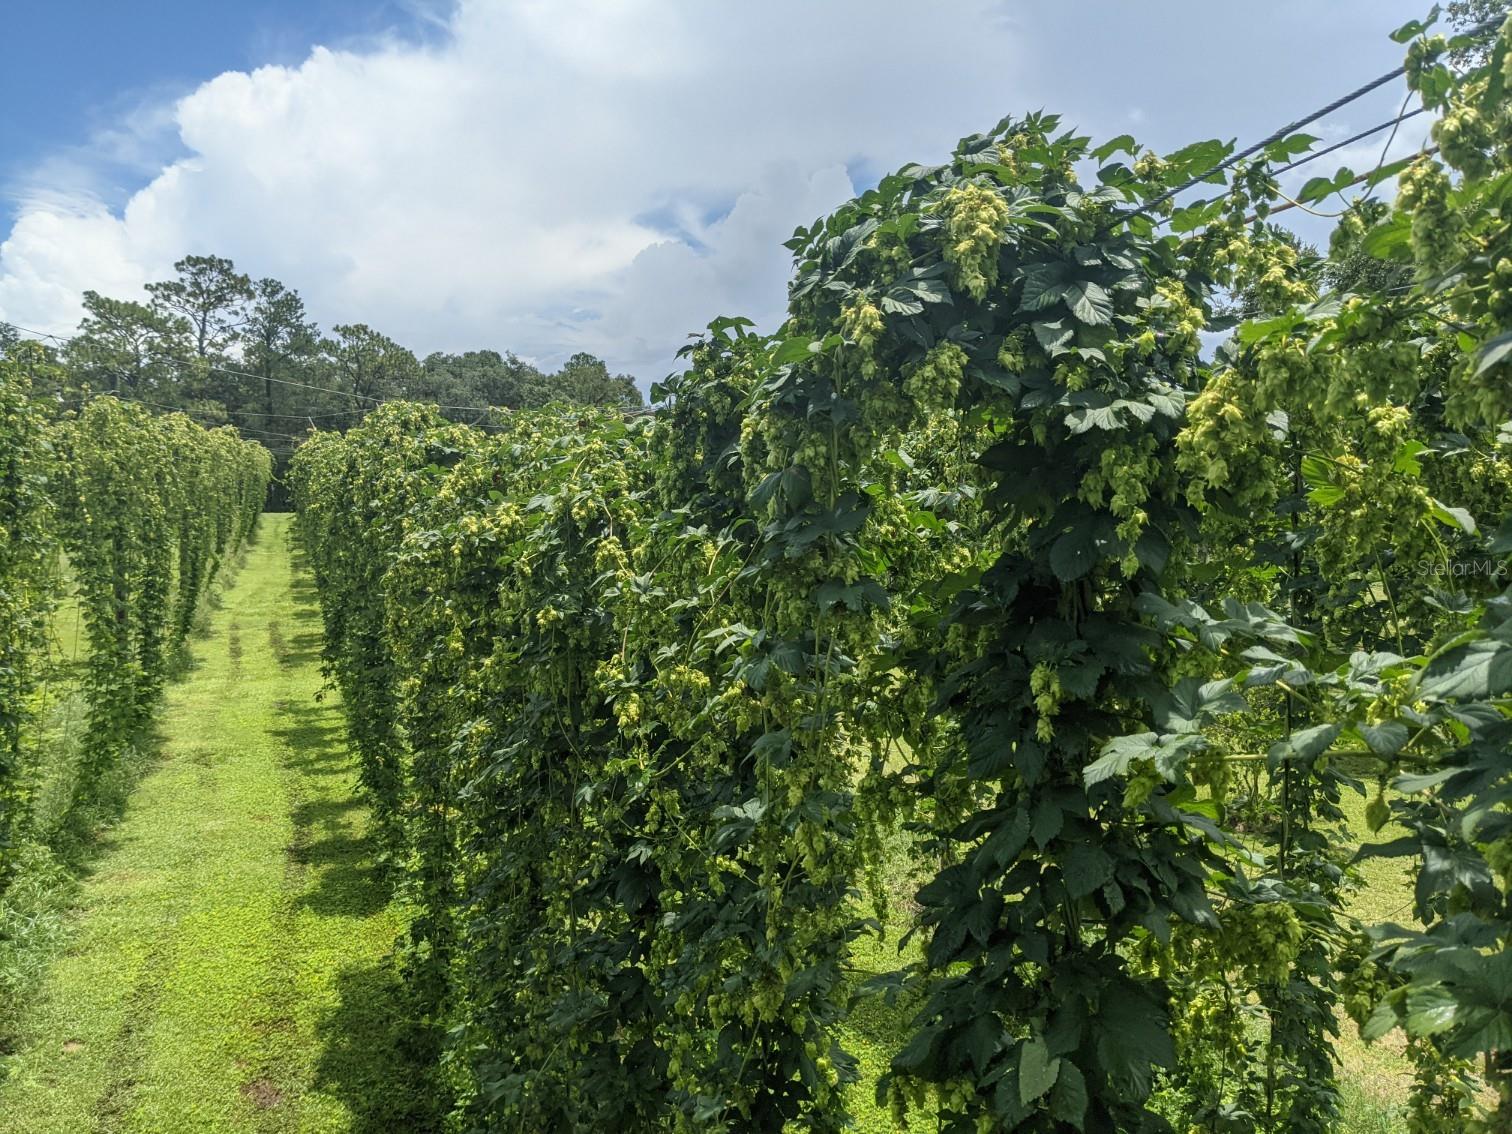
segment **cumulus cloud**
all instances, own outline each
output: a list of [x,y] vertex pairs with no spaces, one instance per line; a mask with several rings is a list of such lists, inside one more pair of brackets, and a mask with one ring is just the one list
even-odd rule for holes
[[[344,49],[314,48],[296,64],[221,74],[180,98],[140,109],[87,147],[72,147],[22,180],[14,227],[0,245],[0,319],[61,334],[76,325],[83,289],[130,296],[187,252],[230,255],[244,270],[298,287],[323,325],[364,320],[422,352],[494,346],[550,364],[581,348],[650,380],[668,371],[685,336],[719,314],[747,314],[770,329],[781,315],[789,259],[780,242],[879,174],[913,160],[942,160],[957,137],[992,126],[1002,114],[1047,106],[1091,133],[1109,137],[1136,120],[1143,139],[1165,150],[1211,134],[1252,139],[1399,61],[1401,52],[1383,33],[1417,11],[1412,0],[1343,0],[1324,11],[1308,0],[1282,0],[1274,19],[1256,21],[1248,9],[1180,0],[1158,21],[1136,4],[1067,5],[1059,0],[960,0],[932,7],[902,0],[766,0],[758,5],[685,0],[413,0],[441,24],[420,43],[383,39]],[[147,152],[165,153],[128,198],[97,193],[87,160],[139,169]],[[1395,109],[1367,99],[1330,121],[1343,137]],[[1372,165],[1367,146],[1337,158]]]
[[1021,100],[1012,89],[1018,47],[994,0],[961,0],[946,19],[924,18],[904,0],[772,0],[761,5],[708,4],[705,0],[463,0],[450,13],[444,35],[427,45],[389,42],[351,50],[313,49],[301,63],[219,75],[168,106],[178,153],[116,211],[85,189],[59,192],[33,176],[0,252],[0,318],[55,333],[73,328],[84,288],[131,296],[188,251],[229,255],[245,270],[296,285],[323,323],[364,320],[422,351],[494,345],[548,361],[585,348],[648,378],[665,373],[686,334],[721,313],[750,313],[771,325],[780,314],[788,262],[782,239],[855,192],[850,169],[880,170],[945,153],[955,136],[986,127]]

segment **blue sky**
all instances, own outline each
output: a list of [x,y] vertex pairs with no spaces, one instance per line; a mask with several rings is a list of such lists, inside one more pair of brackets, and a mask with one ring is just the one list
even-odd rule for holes
[[[17,185],[59,153],[90,142],[92,136],[115,129],[123,118],[180,96],[223,71],[248,69],[270,63],[299,63],[315,44],[361,44],[392,35],[419,42],[442,33],[429,6],[388,0],[160,0],[137,3],[118,0],[4,0],[5,40],[11,45],[0,71],[0,105],[10,109],[0,117],[0,185]],[[103,160],[109,186],[119,197],[141,186],[148,171],[111,168],[115,163]],[[0,199],[6,212],[13,217],[18,203],[14,191]],[[171,136],[163,139],[159,158],[174,148]]]
[[[1212,136],[1250,141],[1400,62],[1402,51],[1386,33],[1424,8],[1411,0],[1276,0],[1262,7],[1197,0],[936,0],[408,0],[197,0],[4,0],[7,55],[0,87],[0,319],[63,334],[76,324],[83,289],[133,296],[186,252],[227,254],[252,275],[272,275],[301,290],[319,322],[367,321],[420,351],[495,346],[549,363],[583,348],[649,380],[666,373],[684,336],[718,314],[748,314],[769,327],[780,317],[788,265],[780,241],[887,170],[911,160],[940,160],[958,137],[990,126],[1006,113],[1049,108],[1098,138],[1129,132],[1160,151]],[[1395,83],[1309,129],[1330,140],[1393,116],[1405,92]],[[1374,164],[1379,138],[1307,171]],[[1397,140],[1398,153],[1417,147],[1427,125],[1420,119]]]

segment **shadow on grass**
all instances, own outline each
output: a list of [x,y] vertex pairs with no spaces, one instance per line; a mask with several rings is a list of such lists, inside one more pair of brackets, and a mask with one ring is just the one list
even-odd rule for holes
[[288,536],[293,576],[290,592],[296,607],[294,619],[297,632],[291,634],[287,643],[291,665],[316,662],[321,659],[325,645],[324,630],[320,613],[319,595],[307,554],[292,527]]
[[[336,1007],[316,1025],[321,1051],[316,1068],[316,1087],[342,1100],[352,1116],[351,1134],[429,1133],[442,1131],[446,1096],[435,1076],[442,1035],[423,1010],[391,957],[370,964],[346,969],[335,977]],[[363,801],[344,786],[338,789],[326,776],[353,776],[354,768],[341,712],[334,704],[311,701],[279,705],[280,721],[272,733],[284,743],[284,765],[298,780],[291,817],[296,831],[288,851],[291,863],[309,871],[295,904],[320,917],[361,918],[379,913],[392,898],[376,845],[366,830]],[[324,643],[315,589],[311,583],[306,556],[291,532],[290,546],[295,574],[292,592],[297,609],[284,628],[282,661],[291,667],[319,663]]]
[[[15,865],[0,891],[0,1055],[10,1054],[20,1041],[25,1014],[50,965],[66,946],[74,930],[73,909],[82,882],[93,875],[104,858],[120,846],[120,824],[135,786],[163,757],[163,739],[155,719],[123,741],[115,762],[86,791],[71,782],[66,790],[72,798],[46,829],[8,849]],[[55,743],[41,753],[42,759],[72,764],[81,757],[77,747]],[[7,1066],[0,1061],[0,1082],[6,1077]]]
[[54,856],[80,879],[89,877],[97,860],[117,847],[116,827],[124,817],[131,794],[142,778],[164,759],[165,739],[155,718],[124,743],[114,762],[104,770],[93,784],[81,790],[53,830],[48,833],[47,842]]
[[[177,683],[187,680],[189,676],[202,666],[201,660],[195,656],[190,640],[186,638],[173,649],[167,665],[167,678],[170,683]],[[193,630],[189,637],[193,638]]]
[[853,1045],[857,1040],[890,1059],[910,1034],[912,1021],[923,1004],[923,997],[915,993],[899,994],[890,1004],[881,990],[865,988],[870,978],[882,976],[881,972],[860,971],[848,974],[844,989],[851,1005],[843,1026]]
[[335,707],[312,703],[307,705],[284,702],[278,706],[282,724],[268,732],[282,742],[285,748],[285,766],[303,775],[337,775],[349,771],[351,760],[345,745],[345,731],[339,712]]
[[354,835],[346,825],[348,813],[360,806],[357,800],[306,802],[293,810],[297,836],[289,849],[290,859],[302,865],[319,868],[318,885],[300,895],[295,904],[320,916],[366,917],[380,912],[390,900],[391,894],[375,861],[375,846],[367,835]]
[[295,571],[305,572],[291,585],[291,593],[295,601],[302,606],[313,608],[317,606],[319,597],[316,585],[311,581],[307,572],[307,558],[301,553],[296,553],[293,562]]
[[283,762],[286,769],[308,783],[295,789],[295,797],[301,800],[290,813],[296,831],[288,852],[291,863],[319,869],[314,886],[298,898],[297,904],[321,916],[365,917],[379,912],[391,899],[377,862],[376,847],[361,827],[361,800],[345,791],[333,798],[318,778],[350,775],[352,765],[338,711],[331,706],[288,704],[278,706],[284,725],[271,731],[285,743]]
[[281,661],[285,666],[294,667],[318,663],[321,659],[323,647],[323,636],[318,630],[298,632],[287,639],[285,652]]
[[353,1114],[352,1134],[387,1134],[394,1131],[427,1134],[441,1130],[445,1110],[444,1095],[432,1072],[438,1058],[440,1042],[439,1029],[422,1023],[419,1012],[393,963],[386,960],[376,964],[346,970],[336,977],[337,1008],[316,1026],[323,1048],[316,1070],[316,1085],[341,1099]]

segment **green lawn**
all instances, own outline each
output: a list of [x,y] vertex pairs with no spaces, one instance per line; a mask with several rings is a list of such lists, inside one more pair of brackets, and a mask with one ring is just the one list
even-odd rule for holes
[[417,1129],[427,1125],[425,1082],[399,1059],[406,1039],[390,951],[405,922],[374,877],[338,704],[319,692],[319,622],[312,590],[291,556],[287,516],[266,516],[244,567],[211,619],[209,633],[193,643],[190,671],[169,690],[161,719],[161,755],[140,781],[120,822],[105,832],[79,892],[70,946],[52,965],[21,1027],[22,1042],[0,1065],[0,1131],[10,1134],[100,1132],[323,1131]]
[[[1341,1092],[1345,1109],[1345,1134],[1385,1134],[1406,1129],[1402,1111],[1412,1084],[1411,1066],[1403,1053],[1405,1044],[1399,1031],[1368,1045],[1362,1041],[1352,1020],[1342,1020],[1339,1047]],[[1417,859],[1408,858],[1373,858],[1359,863],[1360,885],[1348,896],[1347,911],[1367,925],[1390,921],[1411,925],[1413,918],[1411,906]],[[1386,842],[1408,832],[1393,824],[1372,836],[1364,819],[1367,798],[1347,792],[1342,801],[1355,842]]]

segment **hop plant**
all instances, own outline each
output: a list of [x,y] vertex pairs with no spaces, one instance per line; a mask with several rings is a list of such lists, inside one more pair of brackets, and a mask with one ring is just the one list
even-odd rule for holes
[[1255,514],[1270,510],[1277,493],[1267,469],[1274,446],[1266,426],[1256,383],[1246,381],[1235,369],[1226,368],[1215,373],[1189,405],[1186,424],[1178,437],[1177,470],[1185,476],[1187,498],[1199,507],[1216,491],[1230,492],[1240,512]]
[[931,350],[922,363],[904,380],[904,392],[921,407],[939,407],[951,405],[957,396],[968,360],[965,352],[959,345],[947,341],[939,344]]
[[1036,727],[1037,738],[1043,742],[1049,742],[1054,736],[1053,720],[1058,711],[1062,696],[1062,689],[1059,675],[1053,666],[1047,663],[1040,663],[1031,671],[1030,688],[1039,718]]
[[1157,178],[1161,176],[1168,163],[1160,156],[1152,150],[1148,150],[1137,157],[1133,164],[1133,170],[1137,177],[1148,180]]
[[884,325],[880,310],[868,299],[860,298],[842,309],[840,321],[842,331],[847,338],[866,350],[870,350],[882,333]]
[[[1172,280],[1161,280],[1155,289],[1160,307],[1165,316],[1166,349],[1174,354],[1194,354],[1200,347],[1200,335],[1206,328],[1206,316],[1200,306],[1193,302],[1180,282]],[[1153,332],[1145,332],[1151,335],[1153,342]]]
[[875,348],[884,330],[884,321],[880,309],[868,299],[863,297],[844,307],[841,312],[840,325],[842,334],[859,348],[861,355],[860,369],[863,376],[868,377],[875,375],[877,368]]
[[[1439,60],[1448,49],[1448,39],[1442,35],[1420,37],[1412,41],[1409,45],[1405,62],[1407,86],[1414,91],[1422,91],[1424,87],[1424,77],[1437,65]],[[1429,102],[1425,94],[1425,105]]]
[[1433,125],[1432,134],[1445,161],[1452,167],[1472,177],[1483,177],[1493,168],[1488,152],[1495,143],[1491,128],[1474,105],[1459,105],[1447,113]]
[[948,190],[938,208],[946,217],[947,242],[944,249],[944,259],[955,267],[955,283],[977,300],[982,300],[997,278],[999,249],[1007,226],[1009,212],[1007,204],[996,191],[981,185],[970,183]]
[[1412,214],[1412,246],[1415,262],[1421,275],[1430,276],[1440,273],[1455,261],[1459,253],[1459,236],[1463,226],[1463,217],[1448,204],[1452,186],[1441,165],[1426,158],[1415,163],[1402,173],[1399,183],[1398,209]]
[[1293,906],[1282,902],[1268,902],[1233,908],[1221,918],[1224,951],[1234,965],[1246,971],[1255,983],[1284,984],[1299,953],[1305,936],[1305,930]]

